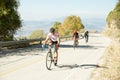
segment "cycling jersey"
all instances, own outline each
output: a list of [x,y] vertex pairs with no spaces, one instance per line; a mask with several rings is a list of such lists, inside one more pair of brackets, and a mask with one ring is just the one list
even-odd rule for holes
[[76,38],[79,38],[79,34],[76,32],[72,35]]
[[60,34],[56,33],[54,35],[51,33],[50,32],[47,36],[47,40],[48,38],[54,42],[56,42],[59,37],[59,35]]

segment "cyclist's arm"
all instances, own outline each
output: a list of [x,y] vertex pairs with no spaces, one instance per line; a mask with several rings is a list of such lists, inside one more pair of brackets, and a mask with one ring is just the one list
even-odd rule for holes
[[44,42],[45,45],[47,43],[49,39],[47,37]]
[[60,37],[58,33],[57,35],[58,39],[57,37],[58,45],[60,45]]
[[58,38],[57,40],[58,42],[58,46],[60,43],[60,38]]
[[72,39],[76,38],[75,37],[75,34],[73,33]]
[[49,39],[48,34],[46,38],[43,42],[43,44],[46,44],[47,43]]

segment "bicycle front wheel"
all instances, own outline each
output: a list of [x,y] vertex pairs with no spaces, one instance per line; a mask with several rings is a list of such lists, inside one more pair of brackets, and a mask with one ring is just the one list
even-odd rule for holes
[[78,41],[75,41],[73,45],[74,49],[77,48],[78,44]]
[[46,68],[49,70],[51,70],[52,60],[52,53],[50,52],[48,52],[46,56]]

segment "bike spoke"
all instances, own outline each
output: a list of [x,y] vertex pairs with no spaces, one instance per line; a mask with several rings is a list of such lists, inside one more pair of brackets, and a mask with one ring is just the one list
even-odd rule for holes
[[51,70],[52,60],[52,53],[47,53],[46,60],[46,68],[49,70]]

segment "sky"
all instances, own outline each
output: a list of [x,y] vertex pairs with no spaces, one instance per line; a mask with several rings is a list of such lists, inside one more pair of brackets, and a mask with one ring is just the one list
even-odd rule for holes
[[82,18],[106,18],[110,11],[113,10],[118,0],[18,0],[20,1],[20,5],[18,9],[20,15],[22,20],[51,20],[51,19],[64,17],[72,15],[76,15],[81,17]]

